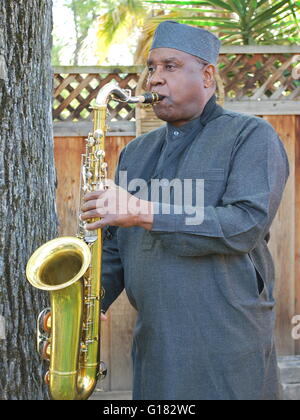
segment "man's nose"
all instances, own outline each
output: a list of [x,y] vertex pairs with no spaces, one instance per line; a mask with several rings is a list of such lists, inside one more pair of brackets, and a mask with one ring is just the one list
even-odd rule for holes
[[165,83],[165,80],[163,76],[163,71],[158,67],[149,75],[148,82],[151,86],[155,86],[160,85]]

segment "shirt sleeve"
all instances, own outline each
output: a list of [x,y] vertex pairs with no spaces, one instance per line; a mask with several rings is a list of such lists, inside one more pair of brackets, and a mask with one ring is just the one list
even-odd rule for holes
[[[289,173],[288,159],[282,143],[272,126],[264,120],[256,118],[251,121],[238,137],[232,152],[230,168],[225,191],[217,207],[209,206],[202,208],[203,222],[194,226],[186,223],[187,214],[176,214],[181,212],[174,206],[167,210],[172,214],[165,214],[164,205],[156,203],[157,214],[154,215],[154,221],[151,233],[153,237],[161,240],[163,245],[179,256],[202,256],[212,254],[235,254],[248,253],[256,246],[257,242],[267,234],[278,209]],[[198,209],[200,214],[202,209]]]
[[[119,252],[117,237],[118,227],[111,226],[103,230],[103,234],[104,238],[103,242],[102,265],[102,286],[104,290],[104,295],[101,306],[103,311],[106,312],[112,303],[114,302],[124,289],[124,273],[123,266]],[[115,174],[115,182],[118,186],[119,181],[118,176],[120,163],[124,152],[124,148],[120,155],[118,165]]]

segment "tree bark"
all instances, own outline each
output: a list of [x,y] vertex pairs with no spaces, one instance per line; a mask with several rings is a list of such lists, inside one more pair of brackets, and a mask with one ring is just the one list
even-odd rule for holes
[[33,251],[43,243],[56,236],[57,222],[55,207],[55,177],[51,110],[52,94],[51,47],[52,15],[52,0],[0,0],[0,200],[0,364],[1,368],[0,383],[0,400],[28,400],[48,398],[46,388],[43,384],[42,364],[36,350],[36,319],[38,314],[48,303],[47,293],[41,292],[32,287],[26,279],[25,270],[27,262]]

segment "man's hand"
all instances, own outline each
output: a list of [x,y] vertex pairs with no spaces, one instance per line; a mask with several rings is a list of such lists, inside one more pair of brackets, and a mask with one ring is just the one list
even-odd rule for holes
[[87,222],[86,229],[89,230],[95,230],[101,228],[103,228],[108,225],[113,226],[127,227],[138,226],[143,227],[148,230],[151,230],[153,223],[153,203],[138,198],[128,193],[125,189],[121,188],[114,183],[110,183],[109,188],[89,193],[84,198],[84,202],[82,209],[81,220]]
[[101,313],[101,318],[100,316],[101,321],[107,321],[108,319],[106,315],[102,312]]

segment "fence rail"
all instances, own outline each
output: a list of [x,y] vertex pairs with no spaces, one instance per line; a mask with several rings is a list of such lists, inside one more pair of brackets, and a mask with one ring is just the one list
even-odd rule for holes
[[[233,46],[222,48],[218,65],[218,70],[224,85],[225,107],[242,112],[259,115],[300,115],[300,46],[282,46],[249,46],[237,47]],[[134,95],[144,66],[111,66],[107,67],[99,66],[89,66],[77,67],[63,66],[54,68],[54,91],[53,114],[57,134],[62,134],[61,130],[65,130],[65,123],[81,123],[85,122],[84,129],[90,124],[92,106],[99,91],[106,83],[115,80],[122,88],[131,90]],[[124,132],[121,126],[130,123],[134,125],[136,119],[135,108],[129,104],[117,104],[111,101],[109,108],[111,119],[117,126],[116,131]]]

